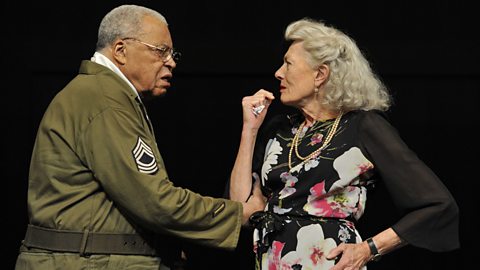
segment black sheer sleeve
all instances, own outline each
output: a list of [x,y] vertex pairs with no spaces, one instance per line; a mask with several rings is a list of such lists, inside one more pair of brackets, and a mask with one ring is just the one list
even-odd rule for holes
[[398,208],[402,217],[392,228],[402,239],[412,245],[434,251],[449,251],[459,247],[459,234],[458,230],[459,212],[457,204],[449,191],[439,178],[417,156],[402,140],[394,127],[380,114],[373,112],[364,112],[359,127],[359,134],[360,144],[375,167],[376,172],[386,187],[394,203]]

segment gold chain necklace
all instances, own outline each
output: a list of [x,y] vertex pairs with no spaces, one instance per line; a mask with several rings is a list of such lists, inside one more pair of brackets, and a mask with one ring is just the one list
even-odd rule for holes
[[324,149],[325,149],[328,144],[331,140],[336,132],[343,113],[340,113],[335,120],[330,129],[325,139],[320,147],[305,157],[301,156],[298,151],[298,146],[301,140],[299,134],[303,132],[303,128],[305,124],[305,121],[300,125],[292,141],[289,153],[288,162],[289,170],[292,171],[292,155],[294,148],[295,150],[296,157],[303,161],[299,164],[302,164],[315,157]]

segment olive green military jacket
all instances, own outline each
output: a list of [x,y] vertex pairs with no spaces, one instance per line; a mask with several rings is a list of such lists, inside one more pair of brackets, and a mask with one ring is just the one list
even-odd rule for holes
[[54,229],[80,231],[124,233],[135,233],[138,227],[158,233],[165,233],[179,237],[193,240],[197,243],[215,247],[232,249],[237,245],[242,219],[242,203],[208,197],[203,197],[191,191],[174,186],[168,176],[148,120],[138,97],[125,81],[108,68],[90,61],[83,61],[78,75],[61,91],[55,97],[47,109],[38,129],[30,167],[28,198],[30,224]]

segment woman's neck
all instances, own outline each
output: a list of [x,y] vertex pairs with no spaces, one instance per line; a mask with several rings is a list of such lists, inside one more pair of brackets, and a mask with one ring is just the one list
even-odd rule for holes
[[309,110],[306,108],[302,108],[301,111],[305,118],[305,125],[308,127],[312,125],[317,121],[321,121],[321,122],[332,119],[336,118],[339,114],[339,112],[337,111],[327,109],[323,108],[316,108],[316,110]]

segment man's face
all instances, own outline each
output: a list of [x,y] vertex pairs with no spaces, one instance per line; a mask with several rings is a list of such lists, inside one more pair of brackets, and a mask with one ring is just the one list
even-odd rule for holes
[[126,38],[122,41],[125,42],[125,64],[120,68],[127,78],[130,80],[137,90],[145,96],[158,96],[165,94],[170,85],[170,80],[172,77],[172,70],[176,67],[176,63],[171,54],[173,46],[169,30],[166,24],[160,20],[154,17],[146,16],[143,21],[143,33],[146,33],[140,37],[130,38]]

